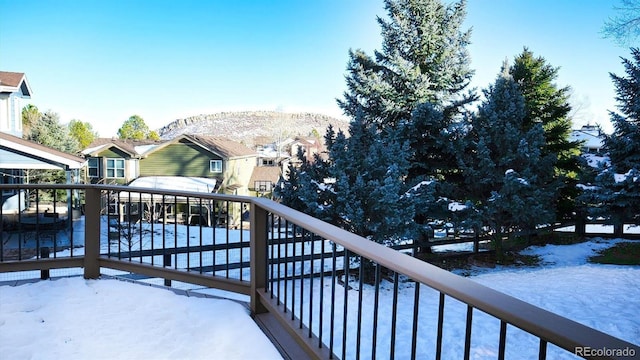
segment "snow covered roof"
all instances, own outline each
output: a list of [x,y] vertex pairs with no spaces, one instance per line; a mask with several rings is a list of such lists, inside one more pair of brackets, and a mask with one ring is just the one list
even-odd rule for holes
[[573,130],[570,135],[570,141],[580,141],[583,148],[592,149],[600,149],[603,147],[603,143],[604,137],[601,132],[597,127],[589,125],[584,125],[581,129]]
[[168,190],[172,190],[189,191],[210,193],[214,191],[217,183],[216,179],[197,177],[165,176],[150,176],[146,177],[141,177],[134,180],[128,186]]

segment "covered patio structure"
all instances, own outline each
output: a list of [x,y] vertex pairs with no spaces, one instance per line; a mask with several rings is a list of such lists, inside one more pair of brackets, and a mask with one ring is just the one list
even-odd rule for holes
[[[0,184],[18,184],[29,183],[29,170],[61,170],[65,172],[66,184],[72,184],[81,182],[80,171],[86,164],[86,159],[65,153],[46,146],[5,133],[0,132]],[[27,209],[29,200],[24,191],[17,191],[3,191],[0,195],[0,203],[3,217]],[[70,214],[73,206],[79,204],[72,204],[71,197],[67,196],[69,200],[65,212]],[[53,212],[57,212],[54,207]]]

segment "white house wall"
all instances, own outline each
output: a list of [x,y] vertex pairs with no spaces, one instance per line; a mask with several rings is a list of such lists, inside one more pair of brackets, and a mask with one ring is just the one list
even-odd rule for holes
[[21,90],[13,93],[0,93],[0,131],[19,137],[22,137],[22,107],[24,106],[22,97],[24,96]]

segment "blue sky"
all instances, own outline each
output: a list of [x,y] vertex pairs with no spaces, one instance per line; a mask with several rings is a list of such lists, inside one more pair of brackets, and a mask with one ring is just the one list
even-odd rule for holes
[[[376,15],[385,16],[382,0],[352,0],[208,1],[40,0],[0,0],[0,70],[26,73],[34,94],[31,102],[43,111],[49,109],[58,113],[63,123],[76,119],[89,122],[101,136],[113,136],[128,116],[139,114],[153,130],[178,118],[221,111],[252,110],[307,111],[341,116],[335,101],[345,90],[344,76],[350,48],[360,48],[370,53],[381,46]],[[615,108],[614,91],[608,72],[623,74],[620,56],[629,57],[629,50],[617,46],[599,33],[605,20],[615,15],[616,1],[594,0],[469,0],[466,26],[472,27],[471,66],[476,72],[473,85],[481,89],[492,83],[505,59],[512,59],[526,47],[560,69],[558,86],[572,86],[576,128],[588,122],[610,128],[607,111]]]

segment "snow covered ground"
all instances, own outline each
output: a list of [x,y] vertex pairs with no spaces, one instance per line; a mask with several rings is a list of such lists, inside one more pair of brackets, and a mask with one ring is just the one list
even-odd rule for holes
[[[0,286],[0,352],[3,358],[72,359],[186,358],[263,359],[280,358],[279,354],[251,320],[245,307],[228,300],[180,296],[165,290],[113,280],[85,280],[81,278],[67,278],[12,287]],[[524,253],[541,256],[542,265],[534,268],[515,268],[475,269],[470,279],[635,344],[640,343],[640,266],[591,265],[585,260],[597,251],[624,240],[594,240],[576,245],[533,247]],[[444,343],[443,359],[461,359],[463,353],[465,305],[448,298],[445,310]],[[472,335],[472,359],[497,359],[499,321],[475,311]],[[421,309],[434,308],[434,312],[421,312],[419,331],[421,344],[418,349],[418,358],[431,357],[435,348],[435,323],[437,319],[437,292],[421,286]],[[510,326],[507,333],[507,359],[536,359],[538,343],[537,339]],[[378,350],[383,354],[390,336],[388,319],[378,319]],[[407,358],[411,339],[408,334],[400,333],[397,358]],[[400,331],[410,331],[410,319],[412,307],[399,309]],[[414,283],[406,282],[400,290],[399,301],[411,303],[414,295]],[[548,359],[576,358],[571,354],[549,346]],[[363,345],[371,338],[372,319],[363,317]],[[380,307],[391,307],[391,292],[382,289]],[[365,287],[363,297],[366,304],[371,304],[373,289]],[[348,333],[347,346],[352,349],[356,341],[355,334]],[[354,290],[350,296],[357,298],[359,294]],[[342,318],[335,325],[340,330]],[[342,298],[336,300],[339,309]],[[342,339],[336,339],[339,349]]]

